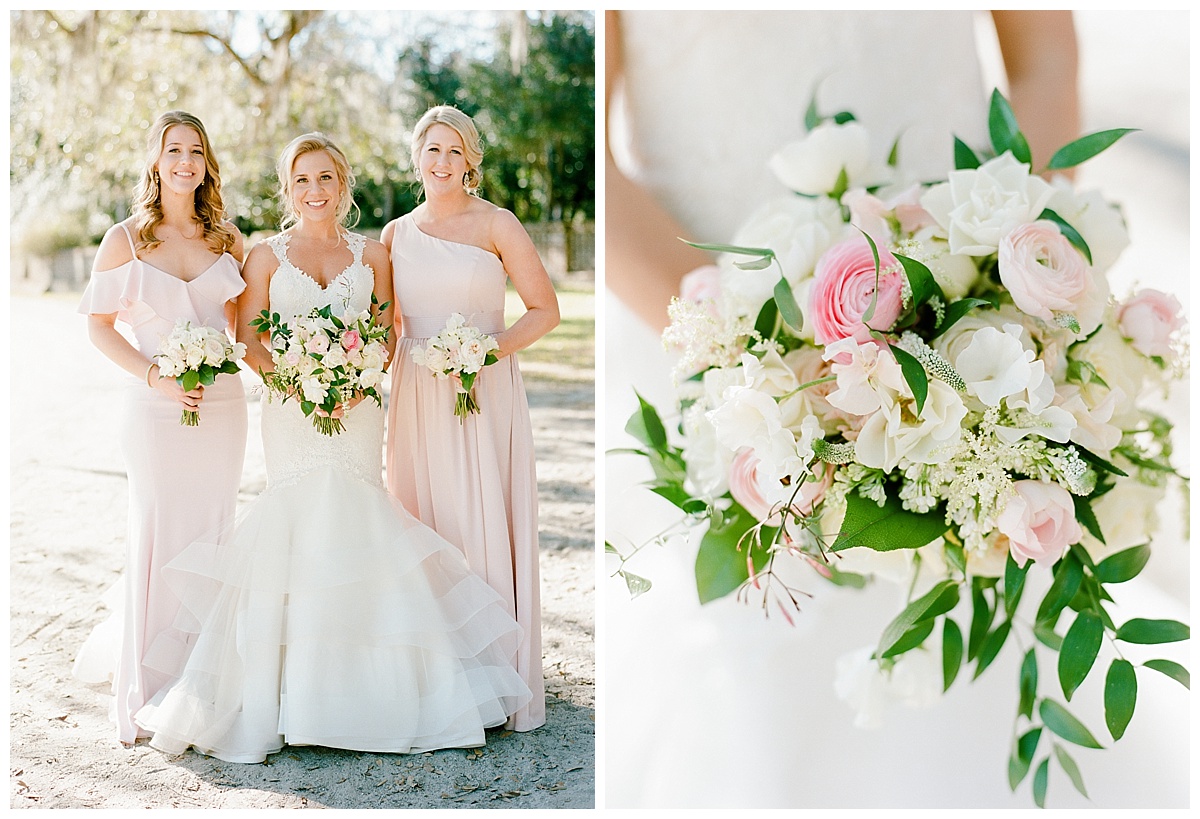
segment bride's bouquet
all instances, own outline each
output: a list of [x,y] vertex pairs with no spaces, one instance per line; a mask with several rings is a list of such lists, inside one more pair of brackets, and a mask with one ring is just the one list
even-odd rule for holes
[[[201,386],[212,386],[217,375],[223,373],[230,374],[238,372],[237,362],[244,357],[246,348],[243,343],[231,341],[225,332],[205,325],[193,327],[187,319],[179,319],[171,331],[161,341],[159,351],[155,356],[160,370],[160,377],[174,378],[186,392]],[[189,426],[197,426],[200,420],[198,411],[183,409],[179,424]]]
[[482,368],[497,361],[494,351],[499,349],[499,344],[494,338],[467,324],[463,315],[454,312],[450,317],[445,328],[427,342],[425,347],[415,347],[409,352],[414,362],[429,369],[439,380],[453,376],[458,378],[454,413],[463,424],[467,415],[479,412],[479,406],[473,394],[474,380]]
[[[772,157],[772,168],[796,195],[763,205],[730,245],[697,244],[719,254],[718,263],[685,278],[682,297],[672,301],[664,343],[677,353],[678,404],[668,423],[644,399],[626,427],[655,471],[649,488],[681,509],[681,526],[704,526],[694,569],[700,600],[752,596],[790,621],[800,599],[789,563],[807,565],[833,583],[860,587],[874,576],[905,583],[909,600],[866,653],[873,679],[911,678],[915,668],[937,668],[936,690],[947,690],[967,664],[978,678],[1013,637],[1023,654],[1008,770],[1013,790],[1034,768],[1034,799],[1043,805],[1051,756],[1082,793],[1084,782],[1064,743],[1099,749],[1104,743],[1066,705],[1088,676],[1103,676],[1104,725],[1113,741],[1121,738],[1134,712],[1139,678],[1158,672],[1190,686],[1185,667],[1132,646],[1189,639],[1190,627],[1177,621],[1113,615],[1121,584],[1136,578],[1150,557],[1156,506],[1170,483],[1187,483],[1172,466],[1172,424],[1143,403],[1187,369],[1182,309],[1172,296],[1148,288],[1116,300],[1110,293],[1106,272],[1129,241],[1120,210],[1093,192],[1077,192],[1063,175],[1048,181],[1033,173],[1029,147],[1005,98],[994,93],[989,116],[990,149],[981,153],[955,139],[953,171],[936,183],[900,184],[896,148],[885,165],[870,165],[867,132],[848,112],[824,119],[810,106],[807,136]],[[1044,167],[1048,173],[1073,167],[1111,146],[1129,131],[1120,129],[1087,135],[1058,150]],[[632,553],[606,543],[633,595],[651,584],[627,569]],[[861,692],[871,687],[842,679],[838,687]]]
[[[258,332],[270,334],[274,371],[264,374],[264,383],[270,392],[282,398],[298,397],[303,415],[312,417],[314,426],[324,435],[338,434],[345,428],[342,419],[330,415],[338,407],[360,394],[382,405],[378,388],[383,380],[388,355],[386,343],[390,328],[379,324],[372,310],[334,315],[332,307],[327,304],[290,324],[281,321],[279,314],[265,310],[250,323]],[[387,304],[379,306],[372,295],[372,303],[376,310],[386,309]],[[326,414],[314,414],[319,407]]]

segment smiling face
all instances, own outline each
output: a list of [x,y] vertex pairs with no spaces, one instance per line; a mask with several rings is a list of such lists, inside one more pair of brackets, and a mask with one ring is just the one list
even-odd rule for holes
[[338,218],[338,207],[342,192],[342,186],[333,157],[325,149],[302,154],[294,160],[289,181],[289,199],[294,213],[303,219],[317,221]]
[[183,195],[192,195],[204,180],[206,171],[206,158],[204,145],[200,134],[196,129],[186,125],[175,124],[164,132],[162,149],[154,167],[158,172],[161,186],[167,190]]
[[419,156],[419,169],[423,185],[428,193],[463,190],[464,178],[469,168],[465,153],[463,139],[456,130],[442,123],[434,123],[426,132]]

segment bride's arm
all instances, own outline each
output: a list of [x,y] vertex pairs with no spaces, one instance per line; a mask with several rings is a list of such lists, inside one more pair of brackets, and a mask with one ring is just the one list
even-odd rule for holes
[[[712,261],[708,255],[678,240],[686,232],[648,192],[625,176],[614,161],[606,133],[605,146],[605,228],[606,234],[605,279],[608,288],[641,318],[657,330],[668,324],[666,308],[672,296],[678,295],[681,278],[688,272]],[[605,93],[606,122],[610,121],[609,113],[613,90],[623,77],[619,13],[611,10],[605,12],[606,70]]]
[[1009,100],[1030,146],[1035,170],[1043,169],[1056,150],[1080,135],[1077,44],[1072,13],[1068,10],[1060,11],[1009,10],[991,12],[1008,81]]
[[259,334],[249,323],[269,307],[269,287],[271,276],[278,264],[268,245],[260,242],[251,250],[241,272],[247,286],[237,301],[236,339],[246,345],[245,365],[253,372],[260,375],[275,370],[270,352],[263,342],[269,340]]

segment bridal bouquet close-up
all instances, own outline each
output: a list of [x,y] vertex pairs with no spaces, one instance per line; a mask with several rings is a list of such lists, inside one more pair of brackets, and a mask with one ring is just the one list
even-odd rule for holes
[[[223,331],[205,325],[193,326],[187,319],[179,319],[171,332],[162,339],[158,352],[155,356],[162,377],[175,379],[186,392],[201,386],[212,386],[217,375],[223,373],[230,374],[238,372],[238,361],[244,357],[246,349],[245,344],[231,341]],[[197,426],[200,420],[198,411],[184,409],[179,424],[189,426]]]
[[[996,91],[991,100],[986,151],[955,140],[952,169],[943,180],[905,183],[895,144],[886,163],[871,164],[870,133],[847,112],[824,118],[809,106],[806,136],[776,153],[770,167],[795,195],[764,203],[729,244],[694,244],[718,254],[717,263],[686,276],[662,340],[676,354],[677,407],[661,412],[642,399],[627,427],[655,472],[648,488],[679,507],[681,526],[700,537],[694,577],[702,603],[731,595],[760,602],[768,616],[804,617],[799,576],[856,588],[879,578],[903,584],[908,599],[860,661],[870,680],[839,670],[839,691],[863,707],[877,681],[914,678],[917,667],[935,669],[935,696],[962,678],[978,678],[1013,641],[1023,656],[1007,767],[1012,790],[1031,774],[1034,800],[1044,806],[1051,759],[1086,796],[1084,777],[1069,747],[1100,748],[1121,738],[1135,712],[1139,679],[1160,673],[1190,687],[1189,671],[1152,647],[1190,638],[1187,624],[1119,611],[1122,584],[1134,580],[1151,556],[1157,506],[1170,488],[1187,485],[1172,465],[1172,424],[1146,402],[1187,370],[1182,308],[1174,296],[1146,288],[1120,297],[1111,293],[1106,273],[1130,240],[1119,208],[1061,174],[1119,142],[1129,128],[1087,134],[1036,165],[1007,100]],[[1103,715],[1078,715],[1071,698],[1088,677],[1102,677]],[[648,592],[652,581],[629,570],[636,551],[606,542],[632,594]]]
[[465,317],[458,312],[449,317],[446,327],[428,341],[425,347],[415,347],[409,352],[414,362],[429,369],[439,379],[454,377],[458,380],[454,413],[462,424],[468,414],[478,413],[480,408],[473,394],[474,380],[483,367],[495,363],[498,359],[493,353],[500,348],[495,338],[466,323]]
[[[250,323],[258,332],[270,334],[275,371],[264,374],[264,383],[268,390],[285,401],[292,396],[297,397],[304,415],[312,417],[314,426],[325,436],[340,433],[344,428],[343,419],[331,416],[336,408],[358,395],[373,399],[380,406],[382,402],[378,389],[383,382],[388,353],[385,345],[390,328],[379,325],[372,310],[335,316],[332,307],[326,305],[297,320],[293,326],[281,321],[279,314],[265,310]],[[326,414],[316,414],[318,407]],[[386,303],[376,309],[386,309]]]

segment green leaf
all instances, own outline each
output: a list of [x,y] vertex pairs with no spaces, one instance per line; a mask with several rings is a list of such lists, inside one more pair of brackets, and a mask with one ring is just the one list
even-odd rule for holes
[[946,308],[942,321],[937,326],[935,332],[931,335],[930,340],[939,336],[945,332],[959,320],[965,316],[968,312],[976,307],[991,305],[987,300],[976,298],[964,298],[949,304]]
[[1039,608],[1036,617],[1038,621],[1049,620],[1055,617],[1070,601],[1079,589],[1083,576],[1083,570],[1079,559],[1073,552],[1069,552],[1054,566],[1054,579]]
[[992,95],[988,121],[989,133],[993,148],[997,156],[1010,150],[1017,161],[1026,164],[1031,164],[1031,158],[1028,144],[1024,136],[1020,131],[1015,115],[1009,103],[998,90],[994,90]]
[[816,90],[815,88],[805,113],[804,124],[805,129],[810,132],[820,124],[822,118],[819,115],[816,102]]
[[839,535],[830,549],[835,552],[861,545],[877,551],[889,551],[899,549],[914,549],[926,545],[944,534],[948,528],[941,510],[920,514],[904,510],[899,499],[889,495],[881,508],[874,501],[853,493],[847,496],[847,507]]
[[973,678],[977,679],[998,655],[1008,637],[1011,627],[1011,621],[1005,620],[993,631],[987,636],[981,645]]
[[850,111],[843,111],[834,114],[832,118],[835,123],[840,125],[855,121],[855,117]]
[[1154,644],[1181,641],[1190,638],[1190,628],[1185,624],[1172,620],[1135,618],[1128,621],[1118,629],[1115,638],[1129,643],[1144,644]]
[[1042,211],[1038,218],[1053,221],[1070,243],[1084,255],[1090,266],[1093,262],[1089,246],[1077,230],[1054,211],[1047,208]]
[[203,364],[198,368],[199,382],[202,386],[210,386],[214,383],[217,372],[211,365]]
[[897,656],[920,646],[933,630],[935,620],[927,619],[919,622],[903,634],[887,651],[880,655],[881,659]]
[[1125,582],[1137,576],[1149,560],[1151,552],[1149,545],[1139,545],[1116,553],[1103,560],[1097,567],[1095,572],[1097,579],[1104,583],[1120,583]]
[[634,391],[640,406],[630,418],[625,427],[625,431],[645,445],[657,450],[664,450],[667,445],[667,438],[665,429],[657,412],[653,406],[644,400],[640,394]]
[[652,582],[645,578],[627,571],[622,571],[621,574],[624,578],[632,600],[633,599],[650,590]]
[[886,162],[888,166],[894,168],[898,166],[899,136],[894,141],[888,155]]
[[1018,567],[1010,551],[1006,558],[1004,581],[1004,599],[1005,611],[1010,618],[1014,613],[1021,598],[1027,573],[1031,563],[1027,562],[1024,567]]
[[936,295],[943,303],[947,300],[942,290],[929,268],[917,260],[898,254],[893,254],[903,267],[909,282],[912,292],[914,308],[923,305]]
[[651,491],[667,500],[677,507],[681,509],[691,500],[690,494],[683,489],[681,484],[673,483],[654,484],[649,487]]
[[1048,785],[1048,775],[1049,757],[1045,757],[1040,764],[1035,773],[1033,783],[1033,793],[1035,802],[1039,808],[1045,808],[1045,801]]
[[803,314],[795,299],[791,286],[785,278],[781,277],[774,287],[774,298],[780,313],[787,325],[797,332],[803,328]]
[[894,345],[888,345],[900,367],[903,375],[913,393],[916,404],[916,414],[919,418],[928,395],[928,376],[920,362],[912,355],[906,351]]
[[1071,780],[1077,791],[1086,798],[1088,798],[1080,770],[1075,762],[1063,747],[1055,743],[1054,748],[1055,755],[1060,765]]
[[977,656],[994,618],[994,612],[982,589],[976,582],[972,584],[972,595],[973,615],[969,634],[968,651],[968,660],[974,660]]
[[948,564],[961,575],[966,575],[966,562],[965,551],[963,547],[945,540],[944,545],[944,554]]
[[960,138],[954,137],[954,166],[956,170],[969,170],[978,168],[982,164],[980,160],[973,150],[964,142]]
[[199,384],[200,376],[195,370],[187,370],[177,379],[185,392],[189,392],[195,390]]
[[877,246],[873,238],[866,232],[856,227],[866,240],[872,252],[874,265],[875,278],[871,301],[869,303],[867,308],[862,315],[861,319],[865,326],[873,317],[877,303],[879,278],[880,274],[880,259]]
[[1110,666],[1106,678],[1104,697],[1106,725],[1114,741],[1122,737],[1135,709],[1137,690],[1136,674],[1133,665],[1125,659],[1115,659]]
[[314,402],[302,400],[300,404],[303,413],[306,417],[311,415],[315,411],[317,404]]
[[1125,135],[1140,129],[1121,128],[1096,132],[1082,136],[1059,149],[1052,157],[1047,165],[1045,170],[1056,170],[1074,167],[1107,149]]
[[1035,648],[1030,648],[1026,654],[1021,667],[1019,679],[1019,690],[1020,696],[1018,714],[1032,720],[1034,703],[1036,699],[1038,675],[1038,668]]
[[962,633],[957,623],[946,616],[943,626],[943,636],[942,649],[944,691],[948,690],[955,679],[960,669],[964,650]]
[[1175,680],[1190,690],[1190,675],[1187,669],[1179,663],[1164,659],[1147,660],[1143,665],[1157,671]]
[[775,299],[768,299],[760,310],[755,322],[755,330],[764,339],[773,337],[775,333],[776,322],[779,312]]
[[1090,534],[1103,544],[1105,541],[1097,519],[1088,498],[1076,495],[1071,495],[1076,518]]
[[844,165],[840,170],[833,189],[829,193],[830,198],[836,201],[839,201],[848,188],[849,183],[848,174]]
[[1037,640],[1045,645],[1055,651],[1059,651],[1063,642],[1063,638],[1054,631],[1054,624],[1046,621],[1040,621],[1035,624],[1034,631],[1034,635]]
[[1065,635],[1058,659],[1058,675],[1064,695],[1069,703],[1075,691],[1093,667],[1101,645],[1104,629],[1099,617],[1085,610],[1077,616]]
[[676,451],[665,448],[661,450],[652,450],[648,452],[648,459],[656,477],[656,485],[664,486],[671,484],[681,485],[686,476],[686,466],[681,455]]
[[912,627],[924,621],[932,619],[953,609],[958,602],[959,592],[957,583],[952,580],[945,580],[938,583],[924,595],[906,606],[904,610],[885,628],[876,652],[877,656],[882,657],[906,635]]
[[[695,573],[700,603],[707,603],[732,593],[750,577],[745,548],[749,548],[756,572],[767,562],[767,550],[748,537],[743,548],[739,549],[738,544],[744,534],[757,523],[754,517],[739,505],[734,504],[719,523],[712,525],[702,538],[695,564]],[[763,528],[763,538],[769,538],[774,530]]]
[[1047,728],[1055,734],[1063,739],[1083,747],[1099,749],[1103,747],[1080,721],[1068,712],[1064,706],[1052,700],[1044,699],[1040,702],[1039,715]]
[[717,253],[725,253],[765,257],[769,260],[775,258],[773,249],[714,243],[696,243],[681,239],[684,243],[701,250]]
[[620,553],[612,543],[606,540],[604,543],[604,550],[606,554],[611,554],[620,555]]
[[1039,727],[1030,730],[1021,736],[1017,742],[1016,748],[1009,760],[1009,780],[1010,788],[1015,791],[1017,787],[1026,775],[1030,767],[1043,729]]

